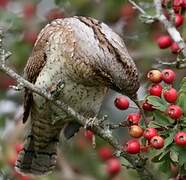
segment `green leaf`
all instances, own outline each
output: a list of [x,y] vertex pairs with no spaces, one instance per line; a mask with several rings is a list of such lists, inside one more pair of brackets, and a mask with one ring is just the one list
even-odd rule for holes
[[161,112],[159,111],[154,111],[153,113],[154,121],[160,125],[163,126],[168,126],[166,125],[170,124],[171,120],[170,118]]
[[6,122],[6,118],[2,116],[0,118],[0,128],[4,128]]
[[21,30],[23,26],[23,25],[22,21],[20,17],[14,15],[16,14],[12,13],[11,13],[7,11],[8,12],[4,11],[0,11],[0,20],[2,24],[0,25],[7,26],[10,28],[11,26],[11,31],[12,29],[15,33],[16,30]]
[[186,77],[184,77],[181,82],[180,85],[180,92],[182,92],[186,93]]
[[182,80],[182,82],[180,84],[179,96],[177,100],[177,106],[178,104],[181,108],[182,106],[182,108],[184,112],[185,115],[186,113],[186,78],[185,76]]
[[175,151],[178,155],[178,162],[180,167],[184,165],[185,167],[186,163],[186,158],[185,154],[186,152],[186,148],[179,146],[178,146],[174,144],[174,145],[171,146],[171,151]]
[[186,169],[185,165],[183,166],[182,166],[180,170],[180,174],[184,176],[185,174],[186,176]]
[[55,0],[55,4],[58,5],[61,3],[61,0]]
[[151,161],[156,163],[159,162],[163,161],[163,159],[159,157],[163,154],[161,153],[157,155],[152,158]]
[[170,133],[168,137],[166,138],[164,144],[164,148],[163,146],[164,149],[173,143],[173,141],[174,133]]
[[160,162],[165,160],[163,159],[167,156],[168,152],[169,151],[165,151],[162,149],[157,151],[161,151],[158,155],[154,156],[151,160],[153,162]]
[[155,109],[162,111],[165,111],[167,108],[168,104],[164,103],[166,102],[164,101],[159,97],[155,96],[148,96],[147,99],[148,103],[152,105]]
[[170,159],[174,162],[178,162],[178,160],[179,156],[178,158],[179,154],[175,151],[171,150],[170,153]]
[[171,166],[170,168],[171,162],[169,156],[169,154],[165,155],[167,156],[164,156],[163,160],[160,165],[159,168],[162,172],[166,173],[170,172],[170,170]]
[[182,109],[184,112],[185,115],[186,113],[186,92],[180,92],[177,102],[177,106],[178,104]]
[[186,154],[186,149],[185,148],[181,148],[179,152],[178,151],[179,155],[179,165],[181,166],[186,164],[186,157],[185,152]]
[[148,125],[150,127],[155,128],[159,128],[163,126],[154,121],[150,121]]
[[180,123],[182,127],[186,127],[186,117],[184,117],[182,118]]
[[126,166],[131,166],[131,163],[127,160],[124,158],[119,159],[122,161],[120,162]]
[[178,146],[175,144],[174,143],[171,147],[171,150],[175,151],[179,153],[179,151],[182,151],[182,147]]
[[159,157],[160,160],[163,159],[169,155],[169,150],[164,150]]

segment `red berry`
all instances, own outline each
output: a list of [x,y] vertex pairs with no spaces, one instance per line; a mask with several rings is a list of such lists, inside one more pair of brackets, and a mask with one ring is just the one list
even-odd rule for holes
[[11,166],[15,166],[15,164],[17,160],[17,155],[13,155],[9,157],[7,161],[7,163]]
[[175,12],[179,12],[181,10],[182,6],[183,0],[173,0],[173,8]]
[[164,90],[163,95],[166,101],[170,103],[172,103],[176,102],[177,98],[177,93],[176,89],[172,88],[171,88],[167,90]]
[[186,180],[186,176],[182,176],[180,177],[178,178],[180,179],[176,178],[175,180]]
[[184,17],[182,15],[178,14],[176,14],[175,17],[175,26],[177,27],[181,27],[179,26],[183,25],[184,21]]
[[153,111],[154,109],[151,104],[150,104],[146,101],[145,101],[142,106],[145,111]]
[[150,141],[150,143],[152,146],[153,147],[156,149],[161,149],[164,145],[164,139],[160,136],[154,136]]
[[186,8],[186,0],[182,0],[182,7],[185,8]]
[[170,48],[171,48],[171,52],[175,54],[176,54],[180,52],[180,49],[177,43],[175,42],[173,42]]
[[5,8],[9,2],[9,0],[0,0],[0,6],[1,8]]
[[86,130],[84,133],[84,135],[87,139],[88,140],[92,141],[92,140],[94,133],[90,130]]
[[128,152],[130,154],[136,154],[140,152],[140,144],[138,140],[130,140],[125,144],[123,150],[124,148],[124,151]]
[[140,121],[141,117],[140,113],[132,113],[128,114],[127,118],[128,122],[134,125],[138,125],[139,121]]
[[167,109],[166,111],[170,118],[171,117],[173,119],[177,120],[182,116],[183,112],[181,108],[182,107],[180,107],[177,105],[170,105]]
[[20,180],[30,180],[30,177],[29,176],[25,176],[21,175],[20,178]]
[[10,86],[11,85],[16,85],[16,81],[9,76],[5,74],[0,74],[0,83],[1,81],[0,85],[0,89],[3,90],[7,90]]
[[17,154],[21,151],[23,150],[23,144],[19,143],[17,144],[15,144],[15,149],[17,153]]
[[183,2],[183,0],[173,0],[173,6],[181,6]]
[[113,176],[117,174],[121,171],[121,164],[119,160],[115,158],[113,158],[109,160],[106,162],[106,169],[107,173],[111,176]]
[[115,100],[114,102],[116,107],[121,110],[125,110],[128,109],[129,105],[129,102],[127,98],[123,96],[118,96]]
[[172,42],[172,38],[171,40],[170,36],[166,35],[162,36],[160,36],[157,40],[157,42],[160,48],[162,49],[169,48],[167,47],[171,46]]
[[23,13],[25,18],[29,18],[28,19],[33,17],[36,12],[36,5],[30,2],[27,2],[23,7]]
[[134,17],[135,13],[135,10],[131,4],[123,4],[125,5],[121,6],[121,10],[120,11],[121,17],[126,18],[124,19],[128,18],[126,19],[130,18],[130,19]]
[[98,154],[100,158],[104,161],[106,161],[111,158],[113,157],[113,152],[111,148],[107,147],[102,147],[98,150]]
[[170,20],[170,15],[168,11],[164,9],[163,13],[168,20]]
[[47,14],[46,17],[48,21],[53,21],[51,20],[57,19],[64,18],[64,13],[58,8],[53,8],[55,9],[51,9]]
[[24,36],[23,39],[26,43],[31,44],[33,45],[35,42],[37,38],[37,32],[33,31],[26,31],[28,32],[24,32]]
[[18,177],[15,179],[24,180],[30,180],[30,177],[22,175],[22,174],[16,171],[13,171],[13,177]]
[[172,84],[174,81],[176,77],[176,74],[173,70],[169,69],[164,69],[162,72],[162,78],[164,82],[168,84]]
[[[176,164],[172,163],[171,162],[170,167],[171,173],[173,177],[176,177],[178,174],[178,166]],[[177,179],[172,179],[175,180]]]
[[148,146],[141,146],[141,152],[148,152],[150,148],[149,144]]
[[162,78],[162,73],[158,70],[152,70],[148,72],[147,77],[150,81],[154,83],[158,83],[161,82]]
[[163,89],[161,84],[153,84],[149,89],[149,91],[150,95],[157,96],[161,97],[162,89]]
[[179,132],[175,135],[174,140],[176,144],[182,146],[186,146],[186,132],[181,131]]
[[133,126],[129,127],[129,133],[131,137],[138,138],[142,136],[143,134],[143,130],[140,126],[136,125],[131,125]]
[[151,140],[153,137],[158,135],[158,133],[156,129],[154,128],[147,128],[147,130],[146,128],[143,134],[143,135],[147,140]]

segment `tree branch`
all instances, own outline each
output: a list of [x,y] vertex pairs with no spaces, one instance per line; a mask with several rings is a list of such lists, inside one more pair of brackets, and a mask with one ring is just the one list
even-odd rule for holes
[[[11,52],[6,52],[3,48],[2,42],[3,36],[2,31],[0,31],[0,70],[4,71],[7,74],[16,80],[18,84],[20,84],[24,87],[25,87],[29,89],[33,92],[38,94],[48,100],[61,109],[70,115],[78,121],[81,125],[86,126],[87,124],[91,119],[87,119],[75,111],[70,107],[66,104],[61,101],[57,100],[54,99],[52,95],[48,92],[47,92],[42,89],[40,89],[33,84],[29,82],[19,75],[6,65],[6,61],[10,56]],[[117,140],[113,138],[111,130],[103,126],[99,126],[98,122],[101,122],[96,117],[91,125],[91,130],[111,145],[113,146],[113,147],[117,153],[116,154],[120,157],[122,157],[129,161],[134,169],[136,169],[140,176],[141,180],[153,180],[153,176],[148,172],[145,166],[146,160],[144,159],[143,161],[139,158],[135,156],[129,154],[123,151],[122,147]]]
[[[176,28],[172,23],[172,22],[168,20],[166,16],[164,15],[162,6],[161,1],[162,0],[154,0],[154,4],[156,11],[156,15],[151,17],[138,5],[132,0],[129,0],[129,1],[135,8],[139,10],[140,14],[141,12],[143,16],[147,18],[147,22],[149,18],[150,19],[156,20],[162,23],[167,31],[168,33],[174,41],[176,44],[177,42],[179,49],[180,47],[180,51],[184,57],[184,59],[180,61],[180,59],[177,59],[176,63],[176,67],[181,68],[185,68],[186,66],[185,62],[186,56],[186,46],[184,41],[179,32]],[[168,64],[170,65],[174,65],[174,63],[172,64]]]
[[154,4],[156,9],[156,14],[157,20],[159,20],[164,26],[167,31],[171,37],[178,45],[185,58],[186,58],[186,47],[184,41],[181,37],[180,33],[179,32],[175,27],[166,17],[163,12],[161,1],[162,0],[154,0]]

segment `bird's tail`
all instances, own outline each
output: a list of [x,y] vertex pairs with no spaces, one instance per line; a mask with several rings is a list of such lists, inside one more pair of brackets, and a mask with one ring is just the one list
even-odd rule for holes
[[23,174],[43,175],[45,175],[49,173],[55,168],[57,155],[57,140],[54,140],[50,142],[47,142],[47,146],[43,147],[35,148],[34,136],[30,135],[28,136],[23,149],[20,153],[17,160],[15,167],[16,171],[17,171]]

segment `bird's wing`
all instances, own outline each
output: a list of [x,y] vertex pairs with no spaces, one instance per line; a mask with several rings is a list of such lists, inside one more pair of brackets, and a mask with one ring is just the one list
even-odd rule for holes
[[[34,84],[46,61],[46,56],[43,50],[39,50],[41,51],[33,51],[31,56],[29,58],[26,66],[24,71],[24,75],[26,79],[27,80],[32,83]],[[27,88],[25,88],[24,93],[24,108],[23,119],[23,123],[25,123],[28,117],[30,112],[30,107],[31,109],[33,99],[32,92]]]
[[[53,26],[48,25],[42,30],[38,36],[37,40],[32,51],[31,55],[28,60],[24,70],[24,78],[30,82],[34,84],[39,74],[46,63],[47,59],[46,52],[45,54],[46,48],[48,43],[47,42],[50,35],[55,31],[55,27]],[[33,96],[31,91],[27,88],[25,88],[24,93],[24,105],[23,122],[24,124],[27,120],[29,115],[33,100]]]

